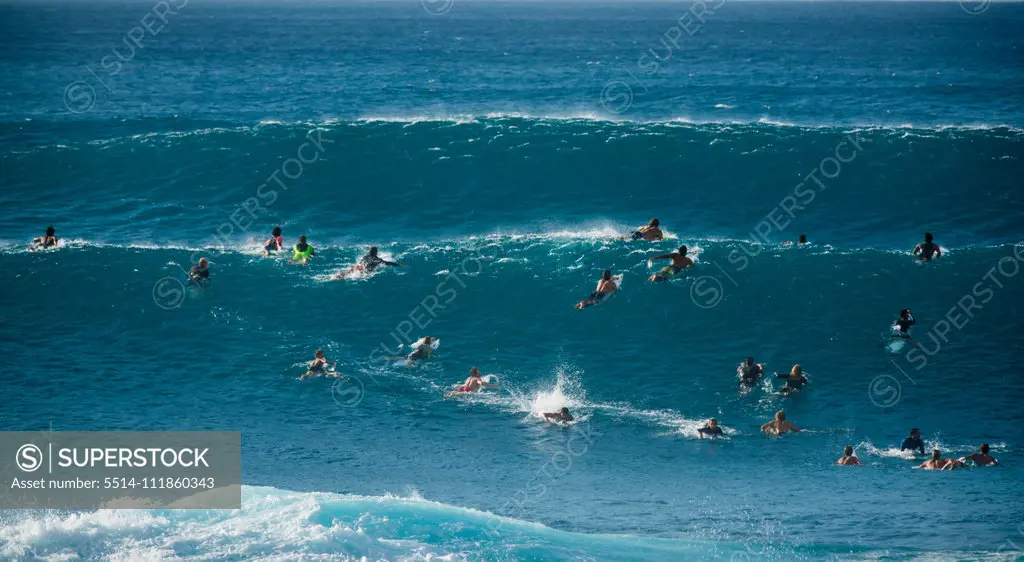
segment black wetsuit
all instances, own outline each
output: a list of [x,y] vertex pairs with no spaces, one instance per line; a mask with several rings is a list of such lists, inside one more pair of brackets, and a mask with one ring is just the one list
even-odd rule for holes
[[408,355],[407,359],[411,361],[418,360],[423,360],[428,359],[433,348],[428,344],[422,344],[415,350]]
[[911,316],[908,318],[901,318],[897,320],[895,324],[899,329],[902,334],[907,335],[911,326],[916,324],[916,320]]
[[808,382],[807,378],[802,375],[798,378],[790,378],[790,374],[776,374],[776,378],[783,378],[787,380],[782,390],[783,393],[801,390],[803,384]]
[[924,454],[924,442],[919,438],[909,437],[904,440],[901,446],[901,450],[919,450],[920,454]]
[[758,365],[750,366],[743,365],[741,368],[741,383],[747,385],[755,385],[763,373],[761,368]]
[[209,272],[209,268],[202,268],[198,265],[194,265],[190,270],[189,275],[189,280],[195,283],[205,282],[209,280],[210,276]]
[[377,267],[386,262],[378,256],[370,255],[369,254],[362,257],[360,262],[363,268],[366,272],[370,272],[374,271]]
[[723,430],[717,426],[713,428],[709,426],[705,426],[698,429],[699,434],[703,434],[715,436],[719,436],[723,435]]

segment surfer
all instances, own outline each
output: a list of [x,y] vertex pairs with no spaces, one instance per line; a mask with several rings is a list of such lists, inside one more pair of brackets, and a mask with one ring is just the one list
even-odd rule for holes
[[433,350],[432,344],[433,338],[429,336],[426,336],[417,341],[414,345],[415,347],[414,351],[408,354],[406,358],[409,362],[428,359],[431,355]]
[[659,227],[659,220],[656,218],[652,218],[647,225],[639,227],[636,231],[632,233],[631,238],[633,240],[643,239],[649,241],[658,241],[663,239],[663,233]]
[[594,292],[592,292],[588,298],[582,301],[574,307],[580,310],[596,304],[601,301],[604,297],[616,291],[617,287],[616,283],[612,280],[612,272],[609,270],[605,270],[602,275]]
[[279,226],[275,226],[272,231],[272,235],[265,243],[264,247],[265,255],[268,256],[273,252],[280,251],[283,247],[283,242],[282,231]]
[[188,276],[190,283],[197,285],[204,285],[208,283],[210,279],[209,263],[207,258],[204,257],[199,260],[198,264],[192,267],[189,272]]
[[364,255],[357,264],[352,266],[344,272],[339,273],[334,276],[335,279],[341,279],[354,272],[367,273],[372,273],[375,269],[381,265],[403,267],[403,264],[389,261],[383,259],[378,256],[378,248],[372,245],[369,250],[368,254]]
[[773,434],[779,436],[790,431],[797,432],[802,432],[795,425],[787,421],[783,410],[779,410],[775,415],[775,419],[761,426],[761,431],[768,435],[772,435]]
[[299,237],[299,241],[295,245],[293,249],[293,256],[290,261],[292,263],[298,263],[303,264],[307,263],[310,258],[316,256],[313,247],[308,244],[306,237],[303,235]]
[[908,437],[902,442],[900,449],[901,451],[908,450],[918,450],[922,456],[924,453],[924,443],[920,436],[920,432],[918,428],[912,428]]
[[909,328],[917,323],[909,309],[902,309],[898,318],[893,327],[898,330],[899,336],[909,338]]
[[705,425],[697,429],[699,438],[703,438],[706,434],[710,437],[719,437],[724,435],[722,428],[718,424],[717,420],[714,418],[710,418]]
[[570,413],[568,407],[562,407],[559,412],[549,413],[544,413],[542,414],[545,420],[555,422],[570,422],[574,421],[574,417]]
[[915,468],[918,468],[928,470],[953,470],[965,466],[962,462],[954,459],[943,459],[939,450],[935,449],[932,454],[932,458],[928,460]]
[[652,257],[648,261],[650,265],[654,260],[663,259],[671,259],[671,264],[663,268],[661,273],[652,275],[649,279],[650,282],[659,282],[670,278],[689,266],[693,265],[693,260],[687,257],[688,249],[684,244],[677,252]]
[[484,382],[481,377],[479,367],[472,367],[469,376],[464,383],[455,390],[444,395],[446,399],[459,394],[464,393],[476,392],[485,387],[495,388],[500,385]]
[[[808,243],[807,240],[806,235],[800,233],[797,244],[800,245],[804,245]],[[791,241],[786,241],[788,242],[783,242],[782,245],[791,245],[794,243]]]
[[802,386],[810,381],[803,374],[801,366],[798,364],[794,365],[790,373],[784,374],[775,373],[775,378],[781,378],[787,380],[784,386],[780,391],[781,394],[787,395],[795,391],[801,390]]
[[989,445],[986,443],[982,443],[979,448],[980,453],[976,453],[960,458],[959,462],[971,462],[977,466],[997,465],[999,464],[997,460],[989,454]]
[[933,242],[933,235],[929,232],[925,232],[925,241],[919,244],[914,248],[913,253],[914,255],[918,255],[920,261],[930,261],[931,259],[941,257],[942,252],[939,246]]
[[748,356],[743,364],[737,367],[737,371],[740,377],[740,384],[747,386],[752,386],[757,384],[757,383],[764,374],[763,365],[754,363],[754,357]]
[[324,351],[322,349],[315,351],[315,356],[313,360],[309,362],[307,372],[299,378],[300,380],[304,380],[313,376],[323,376],[329,374],[335,375],[335,373],[329,373],[325,370],[327,365],[336,366],[336,363],[326,359]]
[[58,243],[58,239],[55,235],[55,230],[52,225],[47,227],[44,236],[35,238],[31,242],[35,245],[32,249],[44,249],[54,247],[56,247]]
[[862,465],[858,458],[854,454],[853,447],[848,445],[844,449],[843,456],[837,460],[836,464],[842,466],[853,466]]

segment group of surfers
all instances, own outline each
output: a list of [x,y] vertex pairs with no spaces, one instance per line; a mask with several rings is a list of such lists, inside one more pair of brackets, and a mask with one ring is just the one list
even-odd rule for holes
[[[399,267],[403,267],[403,264],[382,259],[378,255],[378,250],[377,246],[372,246],[366,254],[357,263],[346,270],[335,274],[332,279],[342,279],[352,274],[359,273],[366,274],[374,272],[380,265]],[[306,264],[315,254],[315,250],[308,242],[305,235],[300,235],[298,242],[292,247],[293,255],[289,261],[293,263]],[[264,254],[268,256],[274,253],[284,250],[284,243],[281,227],[275,226],[270,237],[264,244]]]
[[[670,264],[649,278],[650,282],[665,281],[694,264],[683,244],[677,251],[648,258],[648,263],[663,259],[670,259]],[[358,262],[347,269],[334,275],[333,279],[341,279],[356,273],[373,273],[379,266],[402,267],[403,264],[379,258],[377,246],[372,246]],[[576,309],[582,309],[596,304],[619,289],[610,270],[605,270],[595,289],[588,297],[577,304]],[[779,393],[786,395],[801,389],[808,381],[799,364],[794,366],[788,374],[775,373],[775,378],[782,378],[787,381]],[[665,238],[658,218],[653,218],[645,225],[637,228],[628,238],[634,240],[659,241]],[[754,363],[753,357],[749,357],[738,369],[741,385],[754,386],[764,373],[763,365]],[[942,252],[930,232],[925,232],[924,241],[916,246],[912,253],[924,262],[941,256]],[[909,309],[902,309],[893,327],[893,336],[909,339],[909,328],[917,322]],[[210,278],[209,261],[205,256],[187,272],[190,283],[202,285],[208,283]],[[316,253],[303,234],[293,248],[291,263],[307,263]],[[285,249],[282,228],[276,225],[262,247],[267,256]],[[45,230],[44,235],[33,239],[29,250],[55,248],[59,243],[53,225]],[[413,352],[404,358],[411,362],[429,358],[432,351],[433,338],[428,336],[418,341]],[[323,350],[318,350],[306,373],[302,378],[327,374],[326,366],[335,364],[324,359]],[[480,380],[479,370],[474,367],[469,378],[456,392],[472,392],[489,385]],[[784,413],[780,411],[775,420],[762,427],[776,430],[793,426],[784,420]],[[718,424],[709,422],[706,428],[712,435]],[[807,244],[806,235],[800,234],[797,244]]]
[[[916,467],[925,470],[953,470],[966,467],[968,462],[976,466],[999,465],[998,461],[989,454],[990,448],[987,443],[980,443],[979,452],[956,459],[952,458],[943,458],[940,450],[934,448],[931,458]],[[785,412],[781,410],[775,414],[775,419],[761,426],[761,431],[768,435],[774,435],[778,436],[790,432],[802,432],[794,424],[786,420]],[[917,428],[912,428],[909,436],[902,442],[900,451],[918,451],[921,456],[925,454],[924,443]],[[699,438],[723,436],[723,431],[715,418],[711,418],[697,430]],[[842,456],[834,464],[842,466],[858,466],[862,464],[855,454],[852,445],[846,445]]]
[[[480,369],[474,365],[464,383],[444,395],[445,400],[462,394],[477,392],[485,388],[496,388],[500,385],[483,380]],[[328,366],[336,368],[336,363],[327,359],[324,350],[320,349],[314,353],[314,359],[308,363],[306,373],[301,376],[300,381],[316,376],[340,376],[335,370],[328,370]],[[404,357],[393,357],[387,359],[402,359],[412,362],[429,359],[433,350],[433,344],[436,338],[426,336],[412,344],[413,351]],[[556,412],[542,413],[543,419],[553,422],[573,422],[574,418],[565,406]]]

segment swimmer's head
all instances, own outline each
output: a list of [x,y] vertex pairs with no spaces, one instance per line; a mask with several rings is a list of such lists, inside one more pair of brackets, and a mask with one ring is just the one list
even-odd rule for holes
[[791,374],[795,376],[801,376],[802,374],[802,370],[801,366],[799,364],[795,365],[794,365],[791,371]]
[[423,338],[424,342],[424,343],[428,344],[432,343],[433,339],[432,337],[428,336],[427,336]]
[[654,227],[658,227],[660,223],[659,224],[659,220],[656,218],[652,218],[649,222],[649,226]]
[[932,454],[932,459],[937,460],[941,458],[941,454],[939,450],[935,449]]
[[980,446],[980,452],[987,455],[989,451],[989,445],[986,443],[982,443]]
[[321,349],[315,351],[315,357],[320,358],[324,358],[324,351]]
[[272,236],[276,237],[280,237],[282,234],[282,230],[279,226],[275,226],[272,231]]
[[852,456],[853,454],[853,447],[849,445],[847,445],[844,449],[844,455],[847,456]]
[[684,245],[679,248],[679,252],[682,256],[686,256],[688,251],[688,250],[687,246]]
[[307,241],[306,237],[303,235],[302,234],[299,238],[299,243],[305,244]]
[[605,280],[611,280],[612,276],[612,272],[610,270],[606,270],[603,272],[602,279]]
[[930,243],[931,242],[933,241],[933,237],[931,233],[930,232],[926,232],[925,235],[925,241]]
[[752,356],[748,356],[745,361],[747,366],[753,366],[754,364],[754,359]]
[[710,427],[717,427],[718,422],[717,421],[715,418],[710,418],[708,421],[709,428]]
[[904,318],[909,316],[910,314],[910,309],[902,309],[900,312],[900,316]]
[[55,230],[53,226],[52,225],[47,227],[46,232],[46,236],[54,236],[55,234]]
[[208,266],[208,259],[204,257],[198,261],[200,267],[204,267],[204,268]]
[[779,410],[775,415],[775,419],[779,421],[785,421],[786,418],[783,410]]
[[911,428],[910,432],[910,436],[916,438],[920,436],[920,432],[918,428]]
[[799,238],[798,243],[802,244],[806,244],[807,242],[807,240],[806,235],[802,234],[798,236],[800,237]]
[[376,256],[378,251],[378,248],[375,246],[371,246],[369,250],[369,255],[372,256]]
[[478,367],[472,367],[470,372],[470,376],[475,378],[481,376],[480,371]]
[[560,411],[562,415],[568,415],[569,413],[569,409],[566,407],[562,407]]

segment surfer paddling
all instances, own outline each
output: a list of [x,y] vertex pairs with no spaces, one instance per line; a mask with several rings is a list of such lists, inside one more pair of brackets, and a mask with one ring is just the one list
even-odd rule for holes
[[565,423],[574,421],[574,417],[570,413],[568,407],[562,407],[558,412],[548,413],[543,413],[542,415],[545,420],[551,422],[561,422]]
[[58,239],[55,235],[55,229],[52,225],[47,227],[44,236],[35,238],[32,241],[33,246],[29,249],[35,251],[33,250],[52,248],[56,247],[58,244]]
[[925,241],[919,244],[914,248],[913,253],[914,255],[919,256],[919,261],[930,261],[931,259],[941,257],[942,252],[940,247],[933,242],[933,235],[929,232],[925,232]]
[[964,463],[971,462],[976,466],[998,465],[999,464],[997,460],[989,454],[989,445],[986,443],[982,443],[979,448],[980,453],[976,453],[960,458],[959,461]]
[[337,373],[326,371],[326,366],[329,365],[335,367],[336,363],[326,359],[324,351],[322,349],[316,351],[314,359],[309,362],[306,373],[301,376],[300,381],[315,376],[323,376],[328,375],[337,376]]
[[780,391],[781,394],[788,395],[793,392],[801,390],[803,385],[809,382],[805,375],[803,374],[801,366],[797,364],[793,366],[790,372],[785,374],[775,373],[775,377],[778,378],[785,379],[785,384]]
[[188,279],[191,284],[202,286],[208,284],[210,280],[209,262],[207,258],[204,257],[199,260],[198,264],[192,267],[188,273]]
[[335,275],[333,279],[341,279],[353,273],[371,273],[377,269],[380,265],[398,267],[404,267],[403,264],[382,259],[378,255],[378,247],[372,246],[367,254],[363,256],[357,264],[352,266],[345,271]]
[[486,382],[482,380],[479,368],[472,366],[469,377],[466,380],[463,385],[459,386],[455,390],[445,394],[444,398],[448,398],[465,393],[477,392],[483,388],[497,388],[499,385]]
[[918,468],[928,470],[954,470],[965,466],[963,462],[955,459],[946,459],[941,457],[941,453],[938,449],[934,449],[932,454],[932,458],[915,467]]
[[764,373],[763,364],[755,364],[753,356],[748,356],[743,364],[738,366],[737,371],[740,378],[740,384],[746,386],[755,386]]
[[279,251],[283,249],[283,243],[282,230],[279,226],[275,226],[272,231],[271,237],[265,242],[264,247],[265,256],[269,256],[271,253]]
[[649,241],[658,241],[663,240],[664,236],[659,226],[660,224],[658,218],[652,218],[647,225],[639,227],[631,236],[632,241],[641,239]]
[[859,466],[861,463],[854,453],[853,446],[847,445],[844,449],[843,456],[837,460],[836,464],[840,466]]
[[415,361],[428,359],[431,355],[433,350],[433,345],[434,338],[427,336],[422,338],[413,344],[415,349],[405,357],[410,363]]
[[920,436],[920,432],[918,428],[911,428],[909,436],[902,442],[900,449],[902,451],[909,450],[911,451],[918,450],[921,455],[924,455],[924,443]]
[[307,243],[306,236],[302,235],[299,240],[293,248],[293,256],[290,261],[292,263],[306,264],[315,254],[313,247]]
[[674,252],[667,254],[656,256],[649,259],[647,263],[652,264],[654,260],[665,259],[671,259],[671,264],[663,268],[660,273],[652,275],[649,279],[650,282],[659,282],[670,278],[689,266],[693,265],[693,260],[687,257],[688,249],[685,245],[679,248],[678,252]]
[[710,418],[705,425],[697,429],[699,439],[700,438],[704,438],[705,434],[709,437],[721,437],[725,434],[715,418]]
[[785,414],[782,409],[775,414],[775,419],[761,426],[761,431],[770,436],[773,435],[780,436],[788,432],[802,432],[793,424],[786,420]]
[[612,272],[609,270],[605,270],[596,287],[595,291],[591,293],[589,297],[576,305],[575,308],[579,310],[596,304],[602,300],[603,298],[617,290],[617,285],[612,278]]

